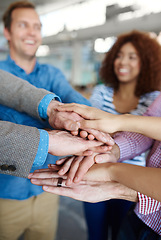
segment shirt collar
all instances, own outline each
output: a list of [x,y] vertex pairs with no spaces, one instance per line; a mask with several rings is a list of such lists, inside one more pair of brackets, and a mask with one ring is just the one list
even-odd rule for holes
[[[10,64],[12,64],[13,67],[20,71],[24,71],[25,72],[23,68],[19,67],[11,57],[12,56],[8,55],[7,60]],[[35,66],[33,70],[30,74],[31,74],[38,71],[40,67],[40,65],[38,61],[36,59],[36,63]]]

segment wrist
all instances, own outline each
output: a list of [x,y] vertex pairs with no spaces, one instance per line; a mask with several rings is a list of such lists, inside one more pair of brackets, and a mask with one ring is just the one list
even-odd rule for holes
[[124,199],[135,202],[138,202],[138,193],[134,190],[126,186],[122,184],[123,176],[128,173],[125,173],[128,171],[124,171],[124,164],[122,163],[114,163],[110,165],[109,170],[109,176],[111,181],[120,183],[120,185],[118,191],[118,197],[119,195],[121,199]]
[[47,131],[49,136],[49,140],[48,149],[48,153],[52,154],[53,156],[54,154],[53,152],[54,146],[53,142],[54,143],[53,139],[54,141],[53,135],[54,129],[51,133],[51,131]]
[[60,103],[60,102],[55,100],[54,98],[53,101],[52,99],[48,106],[47,111],[47,116],[49,117],[50,116],[52,111],[55,110],[56,107],[63,104],[64,103]]
[[110,161],[115,163],[119,161],[118,160],[120,159],[120,150],[119,146],[115,143],[113,147],[112,145],[111,156],[112,154],[112,161]]
[[138,196],[136,191],[125,186],[119,183],[116,186],[115,192],[116,194],[116,198],[121,199],[123,199],[134,202],[138,202]]
[[122,115],[117,115],[117,120],[116,118],[117,122],[117,131],[127,131],[128,127],[128,122],[130,115],[131,114],[120,114]]

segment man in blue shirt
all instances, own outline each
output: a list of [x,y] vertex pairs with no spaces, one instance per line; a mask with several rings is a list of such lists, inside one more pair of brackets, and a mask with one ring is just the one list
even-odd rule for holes
[[[4,34],[9,43],[10,54],[6,60],[0,62],[0,69],[7,71],[25,80],[39,88],[44,88],[54,93],[61,98],[62,102],[66,103],[75,102],[89,105],[89,102],[73,89],[67,81],[61,71],[53,66],[46,64],[39,64],[36,59],[35,54],[41,42],[41,24],[38,16],[32,3],[21,1],[23,2],[12,3],[5,13],[3,18],[4,22]],[[41,187],[32,185],[28,179],[5,175],[0,175],[0,220],[0,239],[16,240],[24,232],[28,240],[34,239],[35,240],[53,240],[56,232],[58,207],[58,197],[43,192]],[[38,128],[48,128],[49,126],[45,121],[43,122],[31,117],[24,113],[20,113],[10,108],[0,105],[0,119],[20,124],[37,127]],[[48,154],[48,158],[42,168],[46,168],[48,164],[54,162],[58,159]],[[34,171],[37,167],[33,167],[30,171]]]

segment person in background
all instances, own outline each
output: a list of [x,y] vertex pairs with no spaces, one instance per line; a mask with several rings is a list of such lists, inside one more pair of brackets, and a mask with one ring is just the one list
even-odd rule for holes
[[[140,32],[135,30],[134,31],[119,35],[115,43],[108,53],[105,56],[100,69],[100,78],[103,80],[104,84],[100,84],[95,87],[90,99],[92,106],[108,112],[116,114],[129,113],[136,115],[142,115],[159,94],[161,82],[161,71],[160,67],[161,63],[161,48],[158,42],[154,39],[152,39],[148,33]],[[120,225],[127,212],[132,204],[130,201],[120,200],[111,200],[94,204],[88,203],[84,203],[84,207],[89,236],[87,240],[106,240],[109,230],[112,235],[112,240],[116,240]],[[145,166],[145,153],[141,154],[141,155],[129,160],[125,160],[124,162],[141,166]]]
[[[25,1],[19,1],[17,2],[13,2],[7,9],[3,16],[4,28],[4,35],[8,42],[9,48],[9,55],[6,60],[0,62],[0,68],[17,76],[39,88],[43,88],[54,93],[61,98],[62,102],[65,103],[75,102],[89,105],[89,102],[80,94],[73,89],[70,85],[61,71],[57,68],[48,64],[40,64],[37,60],[35,54],[42,41],[41,32],[41,23],[38,15],[35,10],[35,6],[31,2]],[[58,203],[58,196],[44,193],[41,187],[35,186],[27,179],[1,174],[0,179],[0,238],[11,240],[16,239],[22,234],[25,233],[25,239],[43,240],[44,239],[53,240],[55,236],[57,227]],[[19,124],[26,125],[42,129],[48,129],[50,127],[47,121],[40,121],[24,113],[20,113],[8,107],[1,105],[0,108],[0,119],[4,121],[8,121]],[[49,155],[45,163],[41,168],[46,168],[48,164],[54,162],[59,158]],[[32,172],[38,167],[34,166],[31,170]]]
[[[142,115],[160,93],[161,92],[155,90],[160,90],[161,78],[161,71],[160,67],[161,61],[161,48],[156,39],[150,37],[149,33],[140,32],[135,30],[131,32],[120,35],[111,49],[106,55],[100,70],[100,75],[106,84],[96,86],[91,97],[91,101],[92,105],[105,111],[116,114],[127,113],[138,115]],[[120,200],[112,200],[110,201],[103,202],[96,204],[85,203],[84,205],[89,233],[89,240],[100,239],[107,239],[109,226],[112,230],[112,239],[115,240],[121,223],[128,210],[132,204],[131,202]],[[63,159],[59,160],[59,164],[63,164],[63,165],[59,172],[63,175],[68,171],[70,166],[71,169],[68,174],[67,185],[70,185],[74,177],[74,173],[73,169],[81,168],[87,169],[87,162],[92,166],[94,156],[84,158],[71,159]],[[130,160],[125,160],[124,162],[138,165],[145,166],[145,153]]]

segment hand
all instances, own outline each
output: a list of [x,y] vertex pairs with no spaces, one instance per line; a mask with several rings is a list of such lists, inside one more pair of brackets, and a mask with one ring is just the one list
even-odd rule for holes
[[[88,138],[90,140],[97,139],[97,140],[107,144],[111,146],[115,145],[114,144],[114,140],[110,135],[110,134],[102,132],[103,131],[99,131],[94,129],[80,129],[77,131],[72,131],[71,133],[74,135],[78,135],[82,137],[83,138]],[[81,124],[80,122],[76,122],[79,124]],[[82,122],[84,120],[80,121]]]
[[114,140],[111,138],[109,134],[106,134],[97,130],[92,129],[90,130],[78,131],[80,126],[79,121],[83,120],[83,118],[79,115],[77,113],[65,112],[60,112],[56,110],[56,107],[64,105],[64,104],[57,101],[51,101],[48,107],[47,112],[49,124],[54,128],[57,129],[65,129],[72,132],[73,135],[78,135],[78,132],[82,138],[88,138],[89,140],[93,140],[95,137],[97,140],[112,146],[114,144]]
[[[48,166],[48,170],[43,170],[46,171],[57,172],[59,175],[60,176],[66,179],[66,186],[72,185],[73,183],[77,183],[83,180],[90,181],[105,182],[109,181],[113,181],[111,176],[112,168],[116,163],[107,163],[97,164],[93,164],[93,161],[91,161],[91,167],[88,168],[88,171],[84,171],[84,175],[81,171],[82,176],[79,175],[79,177],[76,181],[70,182],[70,184],[68,184],[68,180],[70,172],[67,171],[72,161],[72,158],[73,157],[69,158],[69,161],[71,160],[71,162],[66,161],[65,163],[62,167],[56,164],[49,164]],[[65,160],[66,158],[62,159],[60,159],[60,163],[61,165],[61,161]],[[39,170],[35,170],[35,172],[39,172]],[[67,164],[67,166],[66,167],[66,162]],[[59,161],[58,159],[57,163]],[[79,168],[78,171],[80,170]],[[90,164],[89,162],[88,164]],[[42,171],[41,169],[40,171]]]
[[68,132],[64,131],[54,130],[50,131],[48,131],[49,137],[49,145],[48,152],[53,155],[59,156],[72,155],[78,155],[83,152],[91,149],[95,147],[103,145],[101,144],[103,143],[95,140],[92,140],[92,141],[76,136],[74,136]]
[[[84,176],[94,163],[99,163],[116,162],[119,158],[119,153],[120,155],[119,148],[116,144],[115,144],[113,148],[109,151],[103,154],[94,153],[90,155],[84,156],[78,156],[80,157],[74,156],[65,158],[58,160],[57,160],[56,164],[60,166],[60,168],[58,172],[61,176],[65,174],[67,174],[67,186],[70,186],[72,182],[78,183],[79,182],[83,179]],[[53,165],[49,165],[49,166],[52,170]],[[98,181],[97,177],[99,176],[96,176],[96,180]],[[54,168],[55,170],[55,166],[54,164]],[[106,179],[106,181],[108,180],[110,179]]]
[[77,114],[75,113],[62,112],[58,112],[56,109],[57,106],[62,105],[64,104],[54,100],[52,101],[51,101],[48,107],[47,112],[49,124],[54,128],[57,129],[65,129],[71,131],[77,131],[79,127],[79,123],[78,125],[77,121],[84,119]]
[[95,163],[102,163],[113,162],[117,162],[119,160],[120,156],[120,149],[116,143],[109,152],[108,150],[106,153],[101,154],[97,154],[95,157]]
[[70,103],[72,104],[66,104],[59,106],[58,106],[55,108],[59,111],[68,112],[73,112],[78,114],[83,118],[81,122],[80,120],[80,128],[83,129],[96,129],[105,132],[109,133],[113,133],[119,131],[120,127],[120,118],[122,119],[119,115],[111,114],[96,108],[74,103]]
[[[108,182],[112,181],[111,178],[111,169],[115,163],[105,163],[101,164],[94,164],[89,170],[83,177],[81,180],[81,181],[96,182]],[[56,178],[60,177],[60,173],[59,172],[61,168],[61,166],[54,164],[49,164],[48,167],[48,169],[38,169],[34,171],[35,172],[29,174],[29,178],[40,178],[44,179],[45,178],[49,179],[52,178]],[[67,185],[68,173],[65,173],[61,175],[61,179],[62,178],[66,180],[65,185]],[[72,185],[73,185],[73,183],[69,184]],[[62,158],[61,160],[63,160]]]
[[[95,162],[94,161],[94,154],[95,156],[94,152],[91,156],[87,156],[85,157],[81,156],[77,156],[69,157],[61,159],[56,162],[56,166],[59,165],[60,167],[59,171],[58,172],[59,175],[62,176],[66,174],[67,178],[66,185],[69,186],[74,182],[76,183],[81,181],[86,172],[88,171]],[[50,164],[48,167],[52,170],[53,168],[55,171],[55,165]]]
[[80,183],[74,184],[73,184],[69,187],[66,186],[66,181],[65,177],[62,183],[62,187],[57,187],[58,179],[59,178],[57,173],[50,170],[41,169],[39,172],[32,173],[29,175],[29,179],[31,179],[31,182],[36,185],[43,186],[43,190],[47,192],[56,194],[73,198],[77,200],[89,202],[98,202],[107,200],[112,199],[124,199],[132,201],[137,201],[137,192],[133,190],[128,188],[121,184],[116,182],[107,182],[85,181],[81,181]]

